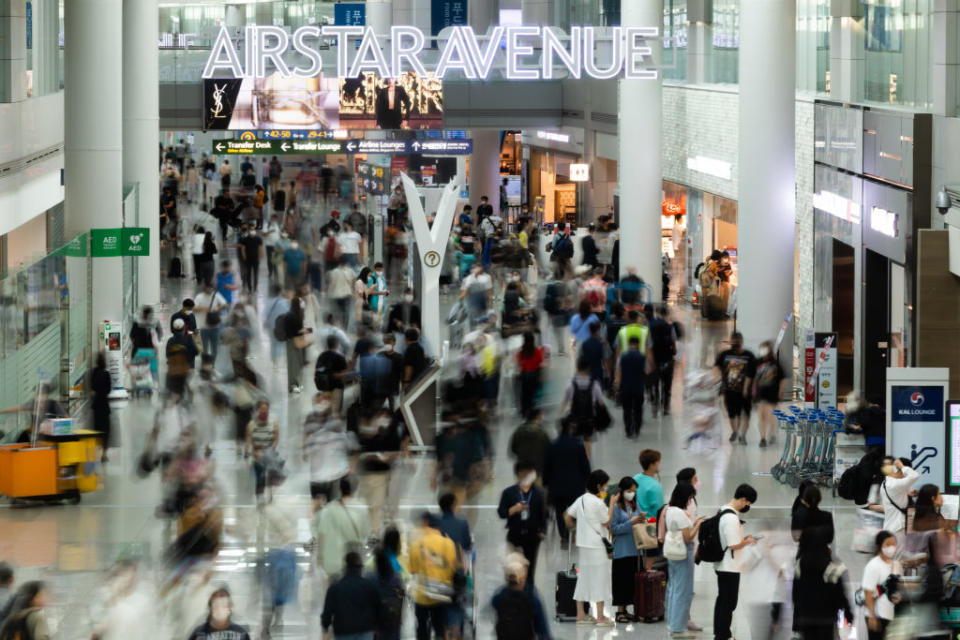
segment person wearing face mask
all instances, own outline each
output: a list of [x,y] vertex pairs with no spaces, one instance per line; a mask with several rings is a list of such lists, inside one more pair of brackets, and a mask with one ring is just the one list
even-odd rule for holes
[[208,616],[206,621],[195,629],[191,634],[189,640],[251,640],[247,628],[232,622],[232,598],[227,588],[223,587],[216,590],[210,597],[208,601]]
[[375,315],[375,326],[381,326],[383,312],[386,307],[389,291],[384,273],[384,267],[382,262],[377,262],[374,266],[374,270],[369,274],[367,282],[367,297],[369,306]]
[[733,499],[722,508],[719,519],[719,539],[723,554],[722,561],[713,563],[717,578],[718,594],[715,601],[713,618],[714,640],[730,640],[732,619],[738,603],[741,569],[744,555],[741,551],[746,547],[755,544],[757,540],[751,536],[744,536],[741,522],[739,516],[748,512],[751,505],[756,502],[758,495],[755,489],[747,484],[741,484],[736,490]]
[[[421,325],[421,311],[419,305],[416,304],[413,289],[407,286],[403,292],[402,300],[391,307],[387,320],[387,330],[402,337],[405,331],[409,328],[415,328],[419,329]],[[403,344],[398,338],[398,348],[402,354],[403,348]]]
[[350,325],[351,317],[351,312],[354,296],[353,285],[356,275],[345,258],[341,256],[339,260],[339,265],[327,274],[327,293],[329,298],[333,303],[335,316],[340,326],[345,329]]
[[627,613],[627,606],[633,606],[635,602],[635,578],[638,571],[638,552],[633,536],[633,525],[644,522],[644,515],[637,504],[636,495],[637,484],[632,477],[626,476],[620,480],[618,497],[610,502],[610,530],[613,540],[612,579],[613,606],[617,607],[616,622],[631,623],[639,612],[635,611],[633,617]]
[[682,558],[668,558],[670,578],[667,585],[666,600],[666,610],[667,626],[672,638],[691,637],[687,632],[703,630],[690,620],[690,608],[693,596],[695,562],[694,551],[694,543],[704,518],[691,518],[688,514],[688,508],[691,503],[695,503],[696,490],[692,484],[680,482],[674,489],[662,519],[665,523],[666,535],[680,538],[686,550],[686,556]]
[[765,341],[760,345],[753,383],[753,395],[759,409],[760,448],[765,448],[768,443],[773,443],[774,439],[776,424],[773,412],[780,400],[784,391],[786,380],[783,370],[772,349],[773,345],[770,341]]
[[497,512],[499,517],[506,520],[507,542],[521,552],[530,564],[529,575],[527,582],[527,590],[533,590],[538,551],[540,544],[546,533],[546,512],[543,491],[534,485],[537,475],[535,465],[529,461],[520,461],[515,464],[515,474],[518,482],[502,491]]
[[869,640],[883,640],[886,628],[894,618],[894,607],[899,601],[899,594],[891,597],[887,594],[887,584],[891,575],[898,576],[903,575],[903,567],[895,558],[897,554],[897,541],[895,535],[889,531],[883,530],[876,535],[876,555],[865,565],[861,586],[863,593]]
[[879,490],[880,500],[884,514],[884,523],[883,528],[902,539],[906,526],[906,516],[911,503],[912,488],[921,475],[911,467],[911,461],[907,458],[892,459],[887,458],[881,468],[881,472],[884,477]]
[[268,450],[275,450],[279,440],[279,428],[276,420],[270,420],[270,406],[268,401],[262,400],[257,403],[253,419],[247,425],[245,448],[245,454],[252,457],[252,466],[255,477],[255,494],[258,504],[262,503],[266,485],[266,467],[265,460]]
[[308,260],[305,252],[301,249],[297,240],[292,238],[283,254],[283,262],[285,266],[285,288],[290,291],[295,290],[299,285],[303,283],[306,277]]
[[[611,566],[609,557],[608,546],[612,546],[605,533],[610,523],[610,512],[603,499],[610,476],[600,468],[591,472],[586,483],[586,492],[564,511],[564,519],[567,527],[575,530],[575,540],[578,551],[579,572],[573,598],[577,602],[576,615],[576,624],[612,627],[615,623],[604,615],[604,603],[612,600]],[[582,603],[596,603],[597,619],[588,616]],[[613,500],[619,496],[610,496]]]

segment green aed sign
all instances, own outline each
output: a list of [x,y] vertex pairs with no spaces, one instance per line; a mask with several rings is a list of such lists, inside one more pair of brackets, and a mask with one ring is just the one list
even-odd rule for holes
[[91,229],[91,257],[149,256],[149,228],[126,227],[124,228]]

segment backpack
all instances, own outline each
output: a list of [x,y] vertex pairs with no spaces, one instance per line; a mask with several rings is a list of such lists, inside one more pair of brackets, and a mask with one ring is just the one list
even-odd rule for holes
[[569,259],[573,257],[574,251],[573,243],[569,235],[563,234],[555,243],[553,249],[554,254],[560,257]]
[[722,561],[726,550],[722,545],[720,537],[720,520],[723,515],[727,513],[737,514],[732,508],[723,508],[713,516],[703,521],[698,533],[698,548],[696,556],[696,562],[718,562]]
[[867,503],[872,483],[875,476],[879,472],[880,461],[876,455],[868,453],[856,464],[844,471],[837,486],[837,495],[844,499],[852,500],[859,506]]
[[559,315],[562,311],[560,304],[560,300],[562,296],[562,287],[561,283],[556,282],[548,285],[546,289],[543,303],[543,307],[546,312],[551,315]]
[[837,495],[842,498],[848,500],[854,500],[856,483],[858,473],[855,465],[844,471],[840,478],[837,488]]
[[287,314],[285,313],[276,318],[273,329],[273,336],[277,341],[284,342],[288,339],[287,330]]
[[592,381],[585,388],[581,388],[576,382],[573,383],[574,389],[571,407],[571,416],[580,421],[593,419],[595,412],[592,390],[594,382]]
[[497,621],[495,627],[497,640],[534,640],[536,636],[534,630],[534,622],[529,595],[524,590],[506,589],[499,600],[497,607]]

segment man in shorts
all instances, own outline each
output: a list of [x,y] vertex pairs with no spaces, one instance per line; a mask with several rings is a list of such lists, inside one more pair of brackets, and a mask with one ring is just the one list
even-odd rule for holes
[[730,348],[719,354],[714,365],[722,377],[723,396],[732,431],[729,441],[733,443],[739,440],[740,444],[746,445],[745,435],[749,425],[751,406],[751,397],[752,381],[755,376],[757,362],[754,354],[743,348],[743,337],[738,331],[731,335]]

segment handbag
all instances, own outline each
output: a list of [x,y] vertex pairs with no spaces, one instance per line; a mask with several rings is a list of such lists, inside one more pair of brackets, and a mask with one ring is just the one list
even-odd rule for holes
[[667,531],[664,541],[663,554],[668,560],[681,561],[687,559],[687,547],[683,540],[683,536],[682,531]]
[[642,522],[633,525],[633,534],[635,545],[638,550],[642,550],[657,549],[659,545],[657,534],[657,523]]
[[215,327],[220,325],[221,320],[219,311],[212,311],[217,297],[217,293],[215,290],[211,295],[211,300],[205,320],[208,327]]

